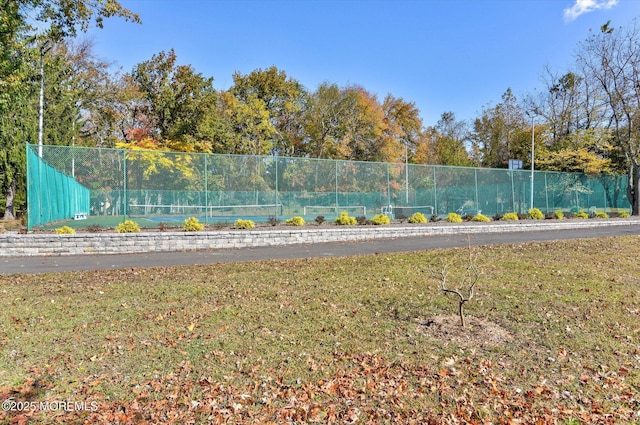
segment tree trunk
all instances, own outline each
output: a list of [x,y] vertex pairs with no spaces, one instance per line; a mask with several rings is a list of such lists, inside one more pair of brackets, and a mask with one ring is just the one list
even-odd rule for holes
[[9,185],[7,189],[6,196],[6,204],[4,216],[3,218],[6,220],[15,220],[14,201],[16,188],[15,181],[12,181]]
[[461,326],[466,328],[466,324],[464,314],[464,310],[463,308],[465,300],[459,302],[459,314],[461,322]]

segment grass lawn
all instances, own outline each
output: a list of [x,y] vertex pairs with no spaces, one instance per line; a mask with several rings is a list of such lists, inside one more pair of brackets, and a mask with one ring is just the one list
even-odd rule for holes
[[459,282],[469,254],[467,249],[351,257],[109,271],[0,276],[0,401],[4,400],[0,423],[541,423],[640,423],[640,236],[472,248],[481,275],[474,299],[465,305],[469,325],[463,329],[458,324],[456,300],[440,291],[428,268],[438,268],[442,257],[459,263],[448,279],[451,287]]

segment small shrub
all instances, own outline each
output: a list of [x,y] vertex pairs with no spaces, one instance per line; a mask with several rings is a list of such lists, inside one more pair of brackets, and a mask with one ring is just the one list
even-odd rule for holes
[[518,213],[517,215],[519,220],[527,220],[528,218],[528,214],[526,214]]
[[200,223],[198,219],[195,217],[192,217],[185,219],[183,223],[183,231],[187,232],[191,232],[200,231],[204,230],[204,224]]
[[76,232],[74,229],[68,226],[62,226],[64,227],[56,228],[55,230],[55,234],[75,234]]
[[537,208],[533,208],[528,211],[528,218],[530,219],[537,220],[541,220],[545,218],[545,217],[541,210]]
[[429,219],[430,222],[435,222],[433,223],[440,221],[440,219],[437,214],[433,214]]
[[167,223],[163,222],[160,222],[158,225],[158,229],[162,232],[164,232],[168,230],[168,226]]
[[280,222],[281,221],[274,216],[270,216],[267,221],[271,226],[277,226]]
[[357,224],[362,225],[366,225],[371,223],[369,222],[371,221],[367,220],[366,216],[362,215],[363,216],[357,216],[356,219]]
[[285,222],[287,225],[296,226],[302,226],[305,224],[305,220],[300,216],[295,216],[286,220]]
[[587,214],[584,210],[580,210],[572,215],[574,216],[572,217],[583,219],[585,219],[589,218],[588,212]]
[[236,229],[252,229],[255,227],[255,223],[253,221],[249,220],[241,219],[239,219],[235,221],[234,226]]
[[629,218],[630,216],[629,212],[625,211],[621,211],[618,213],[618,217],[621,218]]
[[490,222],[491,220],[490,218],[482,214],[476,214],[472,219],[472,221],[477,222]]
[[117,225],[116,230],[119,233],[135,233],[140,232],[140,229],[137,223],[131,220],[127,220]]
[[594,214],[594,218],[600,218],[605,219],[609,218],[609,215],[605,212],[597,212]]
[[498,221],[502,220],[503,216],[502,214],[496,213],[493,218],[494,221]]
[[379,215],[375,215],[371,220],[371,223],[375,225],[386,225],[390,224],[390,218],[383,214],[377,214]]
[[426,219],[425,215],[419,212],[415,212],[408,220],[409,223],[418,224],[427,223],[427,219]]
[[518,214],[517,214],[513,212],[509,212],[511,213],[507,213],[502,216],[501,220],[506,221],[518,221],[519,219]]
[[462,217],[463,221],[472,221],[473,217],[474,217],[473,214],[469,213],[468,213],[463,216]]
[[447,222],[454,223],[460,223],[463,221],[461,216],[459,214],[452,212],[453,213],[449,213],[446,219]]
[[396,219],[400,221],[400,223],[404,223],[408,218],[406,215],[402,214],[398,214],[396,217]]
[[356,218],[352,217],[349,216],[347,212],[343,211],[344,212],[341,212],[340,216],[335,219],[335,224],[340,225],[355,225],[358,223],[357,222]]
[[325,217],[321,215],[320,215],[315,218],[315,222],[319,225],[320,225],[325,222]]
[[88,226],[87,229],[89,232],[94,233],[100,232],[102,230],[102,226],[101,226],[98,224],[95,224]]
[[554,217],[559,220],[565,219],[564,218],[564,213],[560,210],[556,210],[554,213]]

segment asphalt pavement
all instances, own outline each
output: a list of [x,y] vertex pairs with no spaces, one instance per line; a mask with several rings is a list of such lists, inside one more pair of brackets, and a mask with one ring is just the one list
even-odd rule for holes
[[[316,257],[341,257],[379,253],[406,252],[461,247],[465,247],[469,243],[467,234],[453,234],[346,242],[335,242],[247,248],[181,252],[165,252],[130,254],[79,255],[69,256],[0,257],[0,274],[34,273],[91,270],[126,269],[145,267],[189,265],[305,258]],[[516,244],[529,242],[629,235],[640,235],[640,225],[619,226],[557,230],[542,230],[522,232],[488,233],[478,233],[469,235],[471,246],[506,244]]]

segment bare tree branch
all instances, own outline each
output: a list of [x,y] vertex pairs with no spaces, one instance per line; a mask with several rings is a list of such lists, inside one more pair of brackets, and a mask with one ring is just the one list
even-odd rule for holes
[[432,278],[440,282],[439,289],[446,293],[455,294],[458,298],[458,311],[462,327],[466,327],[466,323],[464,315],[464,304],[473,299],[475,287],[479,279],[480,275],[475,263],[470,243],[470,240],[468,236],[469,242],[468,252],[469,250],[468,264],[461,282],[459,288],[449,288],[447,285],[447,279],[449,275],[449,269],[453,262],[446,263],[442,258],[440,270],[435,270],[430,265],[429,271]]

